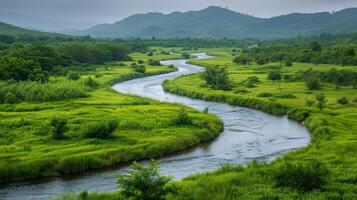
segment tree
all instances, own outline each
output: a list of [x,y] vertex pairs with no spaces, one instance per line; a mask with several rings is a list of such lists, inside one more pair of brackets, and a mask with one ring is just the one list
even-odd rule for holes
[[79,80],[80,79],[80,75],[76,72],[70,72],[69,74],[68,72],[67,78],[70,80]]
[[135,72],[144,74],[146,70],[145,66],[143,65],[136,65],[132,66],[132,68]]
[[11,92],[8,92],[5,97],[4,102],[4,103],[13,104],[18,103],[20,101],[16,96],[16,95]]
[[88,77],[85,81],[85,85],[93,89],[98,87],[99,85],[92,77]]
[[244,56],[240,55],[242,56],[238,56],[233,59],[233,63],[245,65],[249,64],[249,60],[248,57]]
[[350,101],[347,97],[343,96],[337,99],[337,103],[342,104],[340,105],[345,105],[349,103],[349,101]]
[[57,116],[52,118],[50,123],[52,128],[52,138],[56,139],[60,139],[64,138],[64,134],[67,130],[68,132],[67,121],[65,118],[62,118]]
[[172,123],[177,126],[181,126],[192,125],[192,119],[187,113],[185,109],[181,109],[177,114],[172,120]]
[[327,101],[325,95],[322,93],[316,95],[316,99],[318,104],[317,104],[319,109],[322,110],[324,108]]
[[268,75],[268,79],[271,80],[281,80],[282,78],[281,71],[279,70],[272,70],[270,71],[269,71]]
[[268,60],[261,57],[258,58],[254,61],[259,65],[263,65],[267,63],[268,61]]
[[312,51],[315,52],[320,52],[321,50],[321,46],[318,42],[314,41],[309,44],[309,45]]
[[149,167],[145,167],[139,164],[135,163],[131,166],[135,169],[128,171],[128,174],[119,174],[117,177],[117,183],[121,193],[126,199],[141,200],[165,200],[167,195],[171,193],[175,193],[177,189],[173,182],[171,177],[161,175],[158,171],[158,166],[157,162],[152,161]]
[[226,90],[230,90],[232,86],[230,81],[229,78],[228,72],[226,67],[222,67],[217,66],[213,67],[207,67],[205,72],[202,75],[203,79],[205,80],[207,84],[212,86],[212,88],[217,89]]
[[191,57],[189,53],[184,52],[183,54],[182,52],[182,57],[185,59],[189,59]]
[[287,67],[289,67],[293,66],[293,64],[290,60],[286,60],[288,61],[285,61],[284,65]]
[[319,78],[315,77],[310,77],[308,78],[307,78],[306,82],[306,86],[307,86],[309,90],[317,90],[321,88],[321,82]]

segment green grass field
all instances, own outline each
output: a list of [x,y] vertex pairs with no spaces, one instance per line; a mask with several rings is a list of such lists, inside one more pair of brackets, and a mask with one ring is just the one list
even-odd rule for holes
[[[0,105],[0,183],[9,182],[19,180],[75,173],[117,165],[136,160],[159,157],[190,147],[203,141],[211,139],[218,135],[222,128],[220,120],[215,116],[204,114],[189,108],[185,108],[193,121],[192,125],[186,126],[177,126],[171,122],[183,107],[175,104],[162,103],[148,99],[120,94],[112,90],[110,86],[114,83],[129,79],[174,71],[174,68],[166,66],[151,66],[147,64],[149,59],[170,59],[177,58],[177,55],[165,55],[161,53],[156,53],[150,57],[145,54],[137,53],[130,55],[135,61],[123,62],[126,66],[118,63],[111,63],[106,66],[96,66],[94,71],[82,72],[80,81],[71,81],[64,77],[51,77],[49,84],[61,86],[58,92],[74,87],[86,94],[81,98],[68,98],[64,100],[53,101],[27,102]],[[84,139],[81,134],[87,127],[110,119],[118,119],[118,127],[110,139]],[[50,121],[53,116],[57,116],[67,119],[69,129],[65,134],[65,138],[57,141],[51,137],[51,128]],[[139,60],[143,60],[146,67],[146,74],[134,73],[129,64]],[[85,89],[82,81],[91,76],[100,85],[95,89]],[[209,127],[202,126],[208,121],[210,125]]]
[[[271,81],[267,79],[268,70],[280,63],[272,63],[260,66],[254,64],[248,65],[237,65],[232,62],[233,57],[231,49],[205,49],[199,51],[205,51],[217,57],[207,60],[192,60],[191,63],[204,66],[226,66],[230,77],[235,84],[231,91],[212,90],[199,75],[185,76],[172,81],[165,82],[164,88],[168,91],[195,98],[224,102],[234,105],[244,106],[275,114],[287,114],[292,118],[302,122],[310,130],[312,137],[312,143],[307,147],[295,152],[289,153],[270,164],[253,164],[245,168],[237,166],[226,166],[215,172],[189,177],[178,183],[181,187],[179,193],[172,199],[312,199],[357,199],[357,90],[349,86],[342,86],[338,88],[333,84],[324,83],[322,89],[315,91],[308,90],[304,82]],[[326,182],[321,189],[303,192],[290,187],[277,187],[273,172],[283,163],[295,163],[300,162],[305,163],[312,160],[317,160],[325,165],[330,172]],[[328,65],[319,65],[295,63],[291,68],[283,66],[281,70],[285,74],[291,74],[311,68],[324,71],[334,68],[338,70],[348,69],[357,71],[357,67],[351,67]],[[306,99],[314,99],[317,93],[322,93],[326,95],[327,103],[325,108],[320,111],[315,104],[307,107]],[[252,76],[259,77],[260,82],[256,83],[255,87],[249,88],[238,84]],[[336,100],[343,96],[347,97],[351,101],[345,105],[338,104]],[[269,93],[269,97],[261,97],[263,93]]]

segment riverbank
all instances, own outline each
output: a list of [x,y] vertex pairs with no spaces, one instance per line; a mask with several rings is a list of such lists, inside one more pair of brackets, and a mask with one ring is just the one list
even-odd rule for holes
[[[334,85],[324,84],[323,90],[309,92],[304,83],[298,82],[272,81],[267,79],[267,74],[274,64],[270,64],[266,66],[250,65],[238,65],[232,63],[233,57],[229,49],[221,50],[206,50],[218,57],[208,60],[193,60],[189,63],[204,66],[227,66],[230,78],[234,81],[235,85],[231,91],[214,90],[207,86],[199,75],[189,75],[164,83],[165,91],[194,98],[221,102],[258,109],[272,114],[286,114],[290,117],[302,123],[309,128],[312,136],[312,142],[308,147],[285,155],[270,164],[253,164],[245,168],[237,166],[225,167],[215,172],[190,177],[179,183],[181,187],[179,194],[172,199],[298,199],[353,199],[357,197],[357,160],[354,155],[357,151],[356,135],[357,125],[357,111],[356,103],[352,100],[357,98],[355,91],[351,86],[343,86],[337,89]],[[329,172],[325,185],[320,189],[307,192],[303,192],[287,187],[277,187],[273,172],[285,163],[307,163],[313,160],[317,160],[325,165]],[[327,70],[333,68],[340,70],[346,69],[347,67],[324,65],[301,64],[295,63],[293,67],[281,67],[283,74],[292,74],[302,70],[306,70],[312,67],[317,70]],[[316,105],[306,105],[306,99],[314,99],[317,93],[322,93],[326,94],[327,106],[320,111]],[[240,84],[252,76],[256,76],[259,80],[254,87],[246,87]],[[351,99],[350,103],[343,105],[338,104],[336,100],[342,96]],[[352,66],[347,68],[355,70]]]
[[[4,104],[0,106],[1,128],[6,134],[1,136],[0,143],[0,183],[6,183],[16,181],[81,173],[91,170],[95,170],[143,159],[158,158],[193,146],[201,142],[213,139],[219,134],[222,128],[220,120],[213,116],[196,111],[176,104],[162,103],[152,100],[134,96],[119,94],[110,88],[111,84],[130,79],[172,72],[177,69],[167,66],[153,66],[149,65],[149,59],[171,59],[178,58],[177,55],[168,55],[158,52],[151,56],[139,53],[132,54],[133,61],[112,63],[106,66],[96,66],[95,69],[81,74],[80,81],[91,77],[98,86],[88,91],[86,97],[39,103],[28,103]],[[111,119],[118,119],[118,127],[114,132],[112,137],[108,139],[85,139],[82,134],[86,127],[98,126],[105,121]],[[64,139],[56,140],[51,137],[51,130],[50,119],[56,115],[66,119],[68,128]],[[193,123],[186,126],[179,126],[172,123],[180,109],[185,109]],[[132,72],[131,63],[143,62],[146,67],[145,74]],[[55,83],[72,82],[65,77],[51,77],[51,81]],[[209,121],[210,127],[204,127],[199,124]]]

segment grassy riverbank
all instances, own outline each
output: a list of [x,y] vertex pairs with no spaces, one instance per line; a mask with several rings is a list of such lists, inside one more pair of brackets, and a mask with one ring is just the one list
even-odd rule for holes
[[[209,140],[218,135],[221,130],[221,122],[217,117],[201,113],[189,108],[185,108],[188,115],[192,120],[192,124],[182,125],[173,123],[183,106],[174,104],[162,103],[148,99],[121,94],[111,89],[111,85],[117,82],[135,78],[174,71],[174,68],[167,66],[153,66],[149,60],[172,59],[179,56],[164,54],[158,51],[152,55],[137,53],[131,54],[133,61],[110,63],[104,66],[95,66],[90,68],[91,70],[78,72],[81,79],[74,81],[64,77],[51,77],[47,84],[35,86],[39,88],[28,93],[32,93],[22,99],[16,99],[19,103],[11,103],[0,104],[0,184],[13,181],[75,173],[107,167],[141,159],[159,157],[190,147],[203,141]],[[105,122],[115,119],[119,123],[111,138],[105,139],[86,138],[83,136],[89,127],[98,127],[105,126]],[[59,140],[52,137],[52,128],[50,122],[53,117],[58,117],[66,119],[68,129],[65,133],[65,137]],[[147,71],[143,74],[133,71],[131,64],[135,62],[145,66]],[[96,87],[89,87],[87,82],[89,77],[94,81]],[[22,89],[26,93],[26,84],[16,86],[17,90]],[[14,85],[8,88],[13,90]],[[64,94],[69,89],[70,93]]]
[[[304,64],[296,63],[290,67],[286,67],[278,63],[261,66],[255,64],[247,65],[232,64],[233,57],[231,49],[205,50],[217,57],[207,60],[192,60],[191,63],[203,66],[226,66],[233,83],[233,89],[228,91],[216,90],[207,85],[200,75],[191,75],[165,82],[164,87],[166,91],[195,98],[229,103],[230,104],[248,107],[274,114],[286,114],[290,117],[299,121],[309,128],[312,136],[312,143],[306,148],[287,154],[270,164],[265,165],[253,164],[245,168],[237,166],[227,166],[215,172],[190,177],[179,183],[181,187],[178,195],[173,199],[357,199],[357,193],[357,131],[357,90],[350,86],[338,86],[328,83],[323,83],[321,89],[315,90],[309,90],[304,82],[289,82],[284,80],[272,81],[267,78],[269,71],[279,68],[283,74],[294,74],[312,68],[319,71],[326,71],[332,69],[357,71],[357,68],[345,66]],[[304,192],[290,187],[277,186],[276,171],[281,170],[285,163],[303,163],[297,166],[302,166],[314,160],[316,160],[327,168],[329,172],[326,178],[326,183],[319,189]],[[317,106],[317,102],[313,102],[316,95],[322,93],[326,96],[327,103],[321,111]],[[256,76],[260,80],[254,86],[248,87],[243,83],[251,76]],[[342,96],[350,100],[347,104],[336,103]],[[287,175],[279,178],[288,181],[291,177]],[[289,168],[290,172],[295,169]]]

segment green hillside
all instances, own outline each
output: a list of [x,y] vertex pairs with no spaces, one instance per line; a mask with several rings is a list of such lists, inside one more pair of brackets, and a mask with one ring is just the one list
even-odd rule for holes
[[244,38],[251,37],[263,39],[282,38],[287,38],[299,36],[309,36],[318,35],[322,33],[331,33],[336,34],[356,32],[357,28],[355,21],[357,18],[357,8],[350,8],[333,13],[325,12],[306,14],[295,13],[266,19],[256,17],[243,14],[223,8],[211,6],[203,10],[198,11],[180,12],[175,12],[167,15],[160,13],[151,13],[134,15],[113,24],[104,24],[95,26],[77,34],[82,35],[90,35],[94,37],[109,38],[129,38],[134,37],[149,38],[153,37],[162,38],[188,37],[197,38]]

